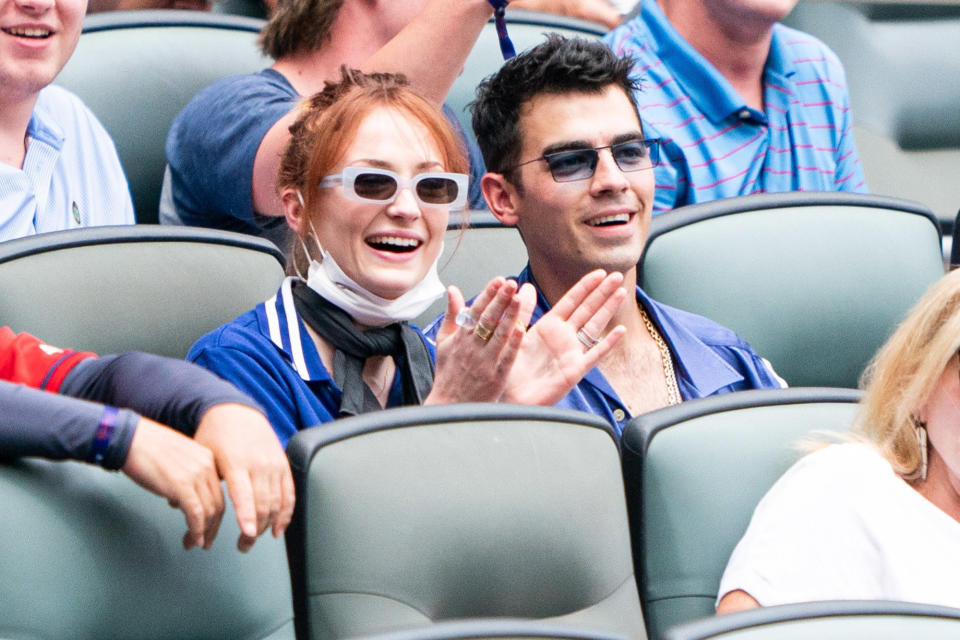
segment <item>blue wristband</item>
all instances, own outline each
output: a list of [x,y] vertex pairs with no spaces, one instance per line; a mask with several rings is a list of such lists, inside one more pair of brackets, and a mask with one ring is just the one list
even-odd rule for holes
[[499,41],[500,48],[505,61],[508,60],[516,55],[514,46],[508,35],[505,17],[505,10],[509,0],[488,0],[494,9],[495,24]]
[[106,452],[109,446],[111,438],[116,427],[119,411],[116,407],[110,406],[105,406],[100,421],[94,440],[91,447],[91,461],[97,464],[102,464]]

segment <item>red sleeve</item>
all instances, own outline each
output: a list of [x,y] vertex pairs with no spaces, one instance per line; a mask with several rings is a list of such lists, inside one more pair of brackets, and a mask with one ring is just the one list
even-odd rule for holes
[[96,357],[95,353],[66,350],[48,345],[32,335],[25,333],[16,334],[8,327],[0,327],[0,379],[54,392],[58,390],[65,377],[77,363],[86,358]]

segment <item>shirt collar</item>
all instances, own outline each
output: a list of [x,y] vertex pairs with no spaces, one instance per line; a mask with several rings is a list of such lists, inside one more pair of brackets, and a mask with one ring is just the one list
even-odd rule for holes
[[51,116],[44,107],[43,100],[38,98],[27,127],[26,133],[27,137],[50,146],[58,150],[62,148],[65,138],[62,128],[57,124],[56,119]]
[[[673,309],[652,299],[638,286],[636,290],[636,299],[646,310],[667,344],[674,358],[675,370],[682,395],[686,399],[711,395],[720,389],[742,381],[744,377],[673,315]],[[530,321],[535,322],[551,308],[537,286],[538,302]],[[599,370],[595,367],[584,377],[599,388],[607,389],[608,385]],[[536,285],[528,264],[517,278],[519,285],[528,282]]]
[[287,277],[275,295],[257,307],[256,314],[261,334],[272,342],[286,357],[289,363],[302,379],[309,382],[330,380],[330,374],[324,366],[311,336],[296,311],[292,291],[292,284],[300,279],[293,277]]
[[685,391],[683,387],[689,384],[689,390],[684,394],[686,399],[711,395],[721,389],[744,380],[743,376],[725,360],[717,354],[713,348],[705,343],[672,313],[673,309],[652,299],[641,288],[637,286],[637,302],[643,305],[669,347],[672,354],[681,391]]
[[[713,123],[720,123],[731,115],[748,109],[757,120],[766,121],[765,115],[749,109],[743,99],[717,69],[681,36],[665,16],[656,0],[644,0],[642,6],[642,18],[648,28],[651,38],[651,46],[667,68],[673,79],[696,107]],[[792,62],[785,57],[785,46],[783,30],[779,24],[774,26],[769,57],[765,64],[764,81],[782,84],[794,73]]]

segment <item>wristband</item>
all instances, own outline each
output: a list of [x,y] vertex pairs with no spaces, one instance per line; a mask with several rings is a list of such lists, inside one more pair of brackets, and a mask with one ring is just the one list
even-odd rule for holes
[[509,0],[488,0],[494,10],[495,24],[501,50],[504,60],[508,60],[516,55],[514,46],[508,35],[505,17],[505,10]]
[[116,407],[109,406],[105,406],[100,421],[94,440],[91,447],[91,461],[97,464],[102,464],[105,454],[109,446],[111,438],[116,427],[119,411]]

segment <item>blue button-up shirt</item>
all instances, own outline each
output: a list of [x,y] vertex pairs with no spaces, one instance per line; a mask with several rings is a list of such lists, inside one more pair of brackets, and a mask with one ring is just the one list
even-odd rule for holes
[[[734,332],[704,317],[662,304],[650,298],[637,286],[636,295],[637,303],[643,307],[670,349],[679,390],[683,400],[749,389],[786,387],[785,383],[774,371],[768,362],[753,351],[749,344]],[[594,368],[555,406],[589,412],[604,417],[614,428],[618,435],[633,416],[598,368]],[[551,307],[538,289],[538,301],[530,322],[536,323]],[[536,285],[528,266],[515,278],[520,285],[529,282]],[[442,316],[428,326],[425,332],[428,338],[436,336]]]
[[770,51],[763,73],[764,111],[752,110],[721,73],[677,32],[654,0],[643,0],[641,14],[605,36],[605,41],[617,55],[631,54],[638,60],[634,69],[642,83],[637,98],[646,136],[662,138],[661,166],[655,168],[656,185],[654,214],[684,205],[759,192],[810,191],[867,191],[853,136],[848,92],[843,68],[835,54],[816,38],[776,23],[773,29]]

